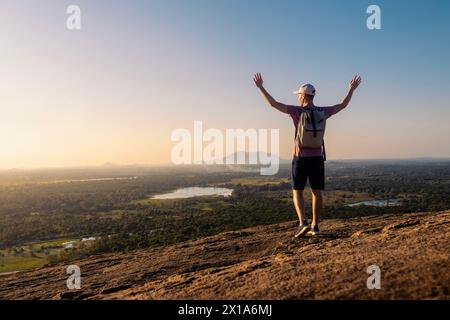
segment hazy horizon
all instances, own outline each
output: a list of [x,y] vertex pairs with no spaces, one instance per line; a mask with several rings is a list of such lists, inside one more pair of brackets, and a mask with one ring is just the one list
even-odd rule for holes
[[[7,0],[0,3],[0,16],[2,23],[0,48],[0,171],[15,168],[56,168],[98,166],[104,163],[158,165],[170,165],[172,131],[179,128],[193,129],[194,120],[202,120],[206,129],[280,129],[280,158],[291,158],[294,129],[291,118],[266,106],[251,78],[255,72],[262,72],[266,89],[279,101],[292,105],[297,104],[293,91],[302,83],[311,82],[317,87],[316,105],[326,106],[339,103],[345,94],[348,82],[354,74],[361,74],[363,81],[348,108],[327,122],[326,146],[328,159],[369,159],[450,158],[450,112],[449,105],[450,64],[449,19],[450,1],[423,2],[377,1],[382,13],[382,30],[368,30],[366,25],[368,1],[265,1],[255,4],[250,1],[225,0],[188,2],[179,0],[150,1],[76,1],[82,11],[82,30],[70,32],[66,27],[66,8],[73,2],[56,0],[19,2]],[[314,50],[306,50],[306,42]]]
[[[20,167],[0,168],[0,171],[23,170],[45,170],[82,169],[107,168],[111,168],[118,167],[116,168],[127,167],[190,167],[194,167],[209,166],[208,164],[204,164],[196,165],[198,164],[177,165],[170,162],[162,163],[156,163],[152,164],[148,163],[119,163],[107,162],[100,164],[94,164],[82,166],[76,165],[62,166],[40,167]],[[328,159],[327,162],[336,162],[359,161],[429,161],[450,161],[450,157],[398,157],[396,158],[344,158]],[[280,158],[280,161],[285,162],[292,161],[288,158]],[[229,166],[226,164],[213,164],[216,166]]]

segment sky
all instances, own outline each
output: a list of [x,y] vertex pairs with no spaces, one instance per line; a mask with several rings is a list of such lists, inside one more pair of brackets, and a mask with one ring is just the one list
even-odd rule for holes
[[[292,92],[302,83],[310,82],[317,87],[316,105],[325,106],[339,103],[345,95],[349,80],[357,73],[364,79],[346,110],[328,120],[326,138],[328,159],[400,158],[417,157],[450,157],[450,62],[450,1],[332,1],[189,0],[127,1],[103,0],[25,0],[0,0],[0,169],[100,165],[106,162],[121,164],[169,164],[172,147],[171,133],[180,127],[193,131],[194,120],[201,120],[205,129],[280,129],[280,157],[291,158],[294,129],[291,118],[265,105],[252,80],[253,73],[259,72],[263,74],[265,88],[280,102],[294,105],[298,102]],[[67,7],[73,3],[81,8],[81,30],[66,29]],[[366,8],[373,3],[381,8],[381,30],[368,30]]]

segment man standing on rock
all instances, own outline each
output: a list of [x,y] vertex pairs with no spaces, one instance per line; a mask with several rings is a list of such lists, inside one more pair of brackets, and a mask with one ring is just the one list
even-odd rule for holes
[[[341,103],[333,106],[325,107],[316,107],[313,102],[316,92],[314,86],[310,84],[305,84],[300,86],[299,90],[294,92],[298,97],[299,106],[286,105],[277,101],[267,92],[263,86],[263,80],[261,74],[257,72],[253,79],[256,85],[267,102],[276,109],[284,113],[289,114],[293,121],[296,129],[293,153],[292,168],[292,184],[294,205],[300,222],[294,236],[299,237],[306,235],[315,235],[319,234],[319,220],[323,204],[323,197],[322,192],[325,186],[324,162],[325,160],[325,149],[323,140],[324,136],[326,119],[344,109],[349,103],[355,90],[361,82],[361,77],[356,76],[350,81],[348,91],[345,97]],[[312,192],[312,201],[313,217],[311,226],[309,225],[305,215],[305,206],[303,192],[308,179]]]

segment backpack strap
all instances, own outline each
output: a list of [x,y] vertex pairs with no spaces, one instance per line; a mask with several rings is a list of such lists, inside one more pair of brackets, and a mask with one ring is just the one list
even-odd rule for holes
[[302,112],[303,112],[302,110],[298,110],[299,114],[299,118],[297,124],[295,134],[295,141],[299,140],[298,139],[299,131],[300,131],[299,129],[301,124],[302,116]]
[[315,115],[314,116],[315,112],[314,109],[311,109],[310,112],[311,117],[311,121],[313,126],[314,137],[318,136],[317,135],[317,130],[316,126]]

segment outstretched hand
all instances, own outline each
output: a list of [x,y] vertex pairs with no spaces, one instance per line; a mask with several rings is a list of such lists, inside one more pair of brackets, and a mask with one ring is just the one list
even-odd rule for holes
[[256,86],[259,88],[262,88],[263,84],[263,80],[261,75],[260,73],[256,73],[253,78],[254,81]]
[[355,76],[349,83],[349,88],[350,90],[354,90],[360,85],[361,81],[362,80],[360,76]]

